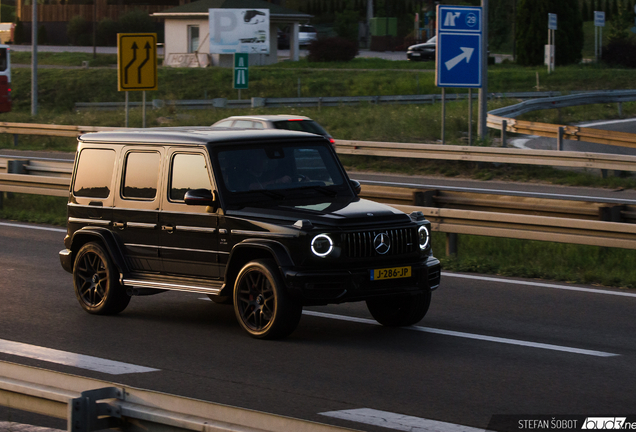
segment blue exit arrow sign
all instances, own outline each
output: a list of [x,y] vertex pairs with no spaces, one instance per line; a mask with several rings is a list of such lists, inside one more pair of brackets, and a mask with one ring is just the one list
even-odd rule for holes
[[436,67],[436,85],[440,87],[453,87],[478,88],[482,86],[482,11],[479,7],[443,6],[439,5],[437,11],[438,23],[437,34]]

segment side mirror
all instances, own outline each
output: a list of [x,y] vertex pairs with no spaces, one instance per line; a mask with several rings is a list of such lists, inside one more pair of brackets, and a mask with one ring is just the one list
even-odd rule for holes
[[359,195],[361,192],[361,185],[359,181],[355,180],[350,180],[350,184],[356,195]]
[[217,203],[216,191],[212,191],[205,189],[197,189],[193,190],[189,190],[185,193],[184,200],[187,205],[191,205],[210,206],[216,209]]

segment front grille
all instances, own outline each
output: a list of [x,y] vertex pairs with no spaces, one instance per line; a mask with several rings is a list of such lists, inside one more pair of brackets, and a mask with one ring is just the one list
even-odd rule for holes
[[[358,258],[388,256],[393,256],[406,254],[414,252],[417,246],[417,235],[416,228],[402,228],[400,229],[367,231],[348,233],[342,234],[342,250],[347,257],[354,258]],[[381,233],[386,234],[390,240],[390,248],[384,255],[377,252],[374,246],[374,239]]]

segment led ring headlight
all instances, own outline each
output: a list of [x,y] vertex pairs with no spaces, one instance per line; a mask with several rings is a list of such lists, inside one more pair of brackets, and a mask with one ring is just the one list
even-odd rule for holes
[[425,225],[423,225],[419,227],[418,232],[419,246],[421,250],[425,250],[427,247],[429,243],[430,237],[429,232]]
[[311,249],[314,254],[319,257],[325,257],[330,254],[333,250],[333,241],[328,235],[324,234],[319,234],[312,239],[311,245]]

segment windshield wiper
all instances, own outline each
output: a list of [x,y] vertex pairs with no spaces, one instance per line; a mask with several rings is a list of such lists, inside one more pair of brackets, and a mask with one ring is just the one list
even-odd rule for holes
[[257,192],[267,196],[274,199],[284,199],[286,196],[284,194],[270,190],[266,189],[253,189],[246,192]]

